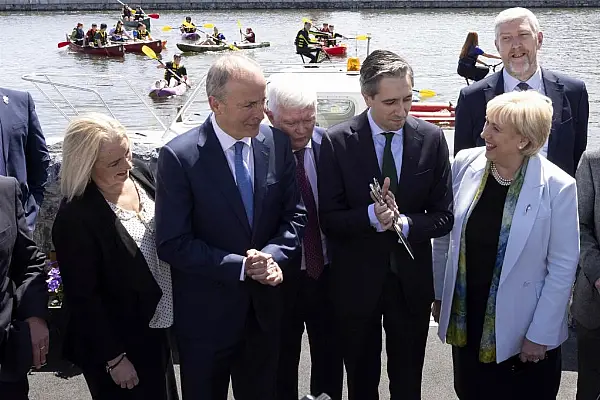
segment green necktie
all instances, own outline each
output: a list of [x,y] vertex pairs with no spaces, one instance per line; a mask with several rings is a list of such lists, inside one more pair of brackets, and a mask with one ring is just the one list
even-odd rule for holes
[[392,140],[396,132],[384,132],[383,135],[385,136],[386,140],[383,154],[382,171],[383,178],[389,177],[390,181],[390,191],[395,194],[397,189],[398,183],[398,177],[395,162],[392,151]]

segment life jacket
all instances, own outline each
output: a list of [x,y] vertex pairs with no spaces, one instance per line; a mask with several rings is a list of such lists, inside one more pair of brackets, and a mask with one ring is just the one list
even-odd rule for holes
[[308,48],[310,43],[308,39],[308,33],[305,29],[301,29],[297,34],[297,35],[294,42],[295,46],[299,49],[306,48]]
[[99,38],[102,45],[106,45],[107,43],[107,32],[105,31],[98,30],[94,38],[94,44],[98,44],[96,42],[96,36],[100,35],[100,38]]
[[194,33],[196,29],[196,26],[194,24],[190,23],[188,23],[192,26],[188,26],[184,25],[184,32],[189,33]]
[[137,39],[142,40],[146,40],[148,37],[150,33],[146,30],[143,32],[139,30],[136,30],[137,34]]
[[82,29],[74,28],[72,33],[71,36],[72,39],[83,39],[85,36],[85,34]]
[[122,35],[123,33],[122,25],[121,27],[117,26],[116,26],[113,33],[115,35]]
[[[180,71],[179,71],[182,66],[181,64],[178,65],[173,62],[167,62],[165,66],[174,72],[178,75],[181,76]],[[178,82],[180,81],[177,77],[174,76],[172,72],[167,69],[165,69],[164,79],[168,82],[169,82],[172,77],[176,77],[175,78]]]

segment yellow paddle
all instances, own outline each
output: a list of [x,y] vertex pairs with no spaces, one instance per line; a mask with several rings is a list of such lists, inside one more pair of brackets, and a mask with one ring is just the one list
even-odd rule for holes
[[149,47],[145,45],[143,46],[142,47],[142,52],[150,58],[156,60],[175,76],[180,82],[184,82],[188,88],[192,87],[184,80],[172,70],[165,65],[158,57],[154,51]]
[[[222,42],[226,45],[232,50],[237,51],[240,49],[238,48],[232,44],[228,44],[227,41],[220,39],[217,38],[213,35],[209,35],[209,36]],[[214,24],[208,23],[203,25],[204,28],[210,29],[214,28]],[[201,31],[202,32],[206,34],[205,32]]]
[[240,38],[242,42],[244,40],[242,32],[242,25],[240,21],[241,20],[237,20],[237,25],[239,29],[240,34]]
[[[189,28],[198,28],[192,24],[188,23],[187,21],[183,21],[182,24],[183,25]],[[167,25],[162,27],[162,30],[166,32],[176,28]],[[203,27],[209,29],[214,27],[214,25],[212,24],[204,24]]]
[[413,91],[419,93],[420,97],[423,98],[428,98],[436,96],[436,92],[432,91],[434,90],[426,89],[417,90],[419,89],[413,89]]

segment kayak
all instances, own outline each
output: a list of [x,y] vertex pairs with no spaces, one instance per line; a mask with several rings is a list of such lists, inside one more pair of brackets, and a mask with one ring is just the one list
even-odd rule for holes
[[332,56],[342,56],[340,57],[346,56],[347,48],[348,47],[344,44],[340,44],[340,45],[328,47],[323,47],[323,51],[329,55]]
[[423,102],[413,103],[410,112],[431,112],[444,111],[442,110],[453,112],[455,111],[455,106],[451,103],[445,103]]
[[145,19],[137,21],[122,21],[125,28],[133,29],[137,29],[139,21],[146,25],[146,29],[150,32],[150,18],[145,18]]
[[142,48],[145,45],[152,49],[157,54],[161,52],[163,48],[162,42],[158,39],[153,41],[127,41],[123,42],[123,47],[124,45],[125,52],[134,53],[143,53]]
[[413,104],[409,113],[412,116],[445,128],[454,127],[455,121],[455,106],[451,103],[434,103],[424,102],[422,103],[413,103]]
[[[212,45],[205,45],[193,44],[177,43],[178,49],[184,52],[196,52],[201,53],[211,51],[217,51],[230,50],[230,44]],[[234,46],[241,50],[246,49],[252,49],[266,47],[270,47],[270,42],[252,43],[238,43],[240,44],[234,42],[233,45]]]
[[164,80],[157,80],[150,88],[149,92],[149,96],[154,98],[158,98],[174,96],[180,96],[184,94],[187,90],[187,86],[184,82],[174,87],[167,87],[167,82]]
[[200,39],[200,34],[196,33],[198,32],[188,33],[185,32],[181,34],[181,36],[182,40],[186,40],[195,41]]
[[67,41],[69,41],[69,49],[75,52],[93,55],[112,57],[124,57],[124,46],[121,44],[108,45],[101,48],[97,47],[87,46],[81,46],[76,44],[69,40],[69,36],[67,34]]

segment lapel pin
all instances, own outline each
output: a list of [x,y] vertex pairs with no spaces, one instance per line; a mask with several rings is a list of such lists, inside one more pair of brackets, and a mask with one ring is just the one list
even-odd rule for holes
[[9,104],[9,100],[8,96],[3,96],[3,101],[5,104]]
[[529,205],[531,204],[527,205],[525,212],[526,213],[531,209],[531,205]]

